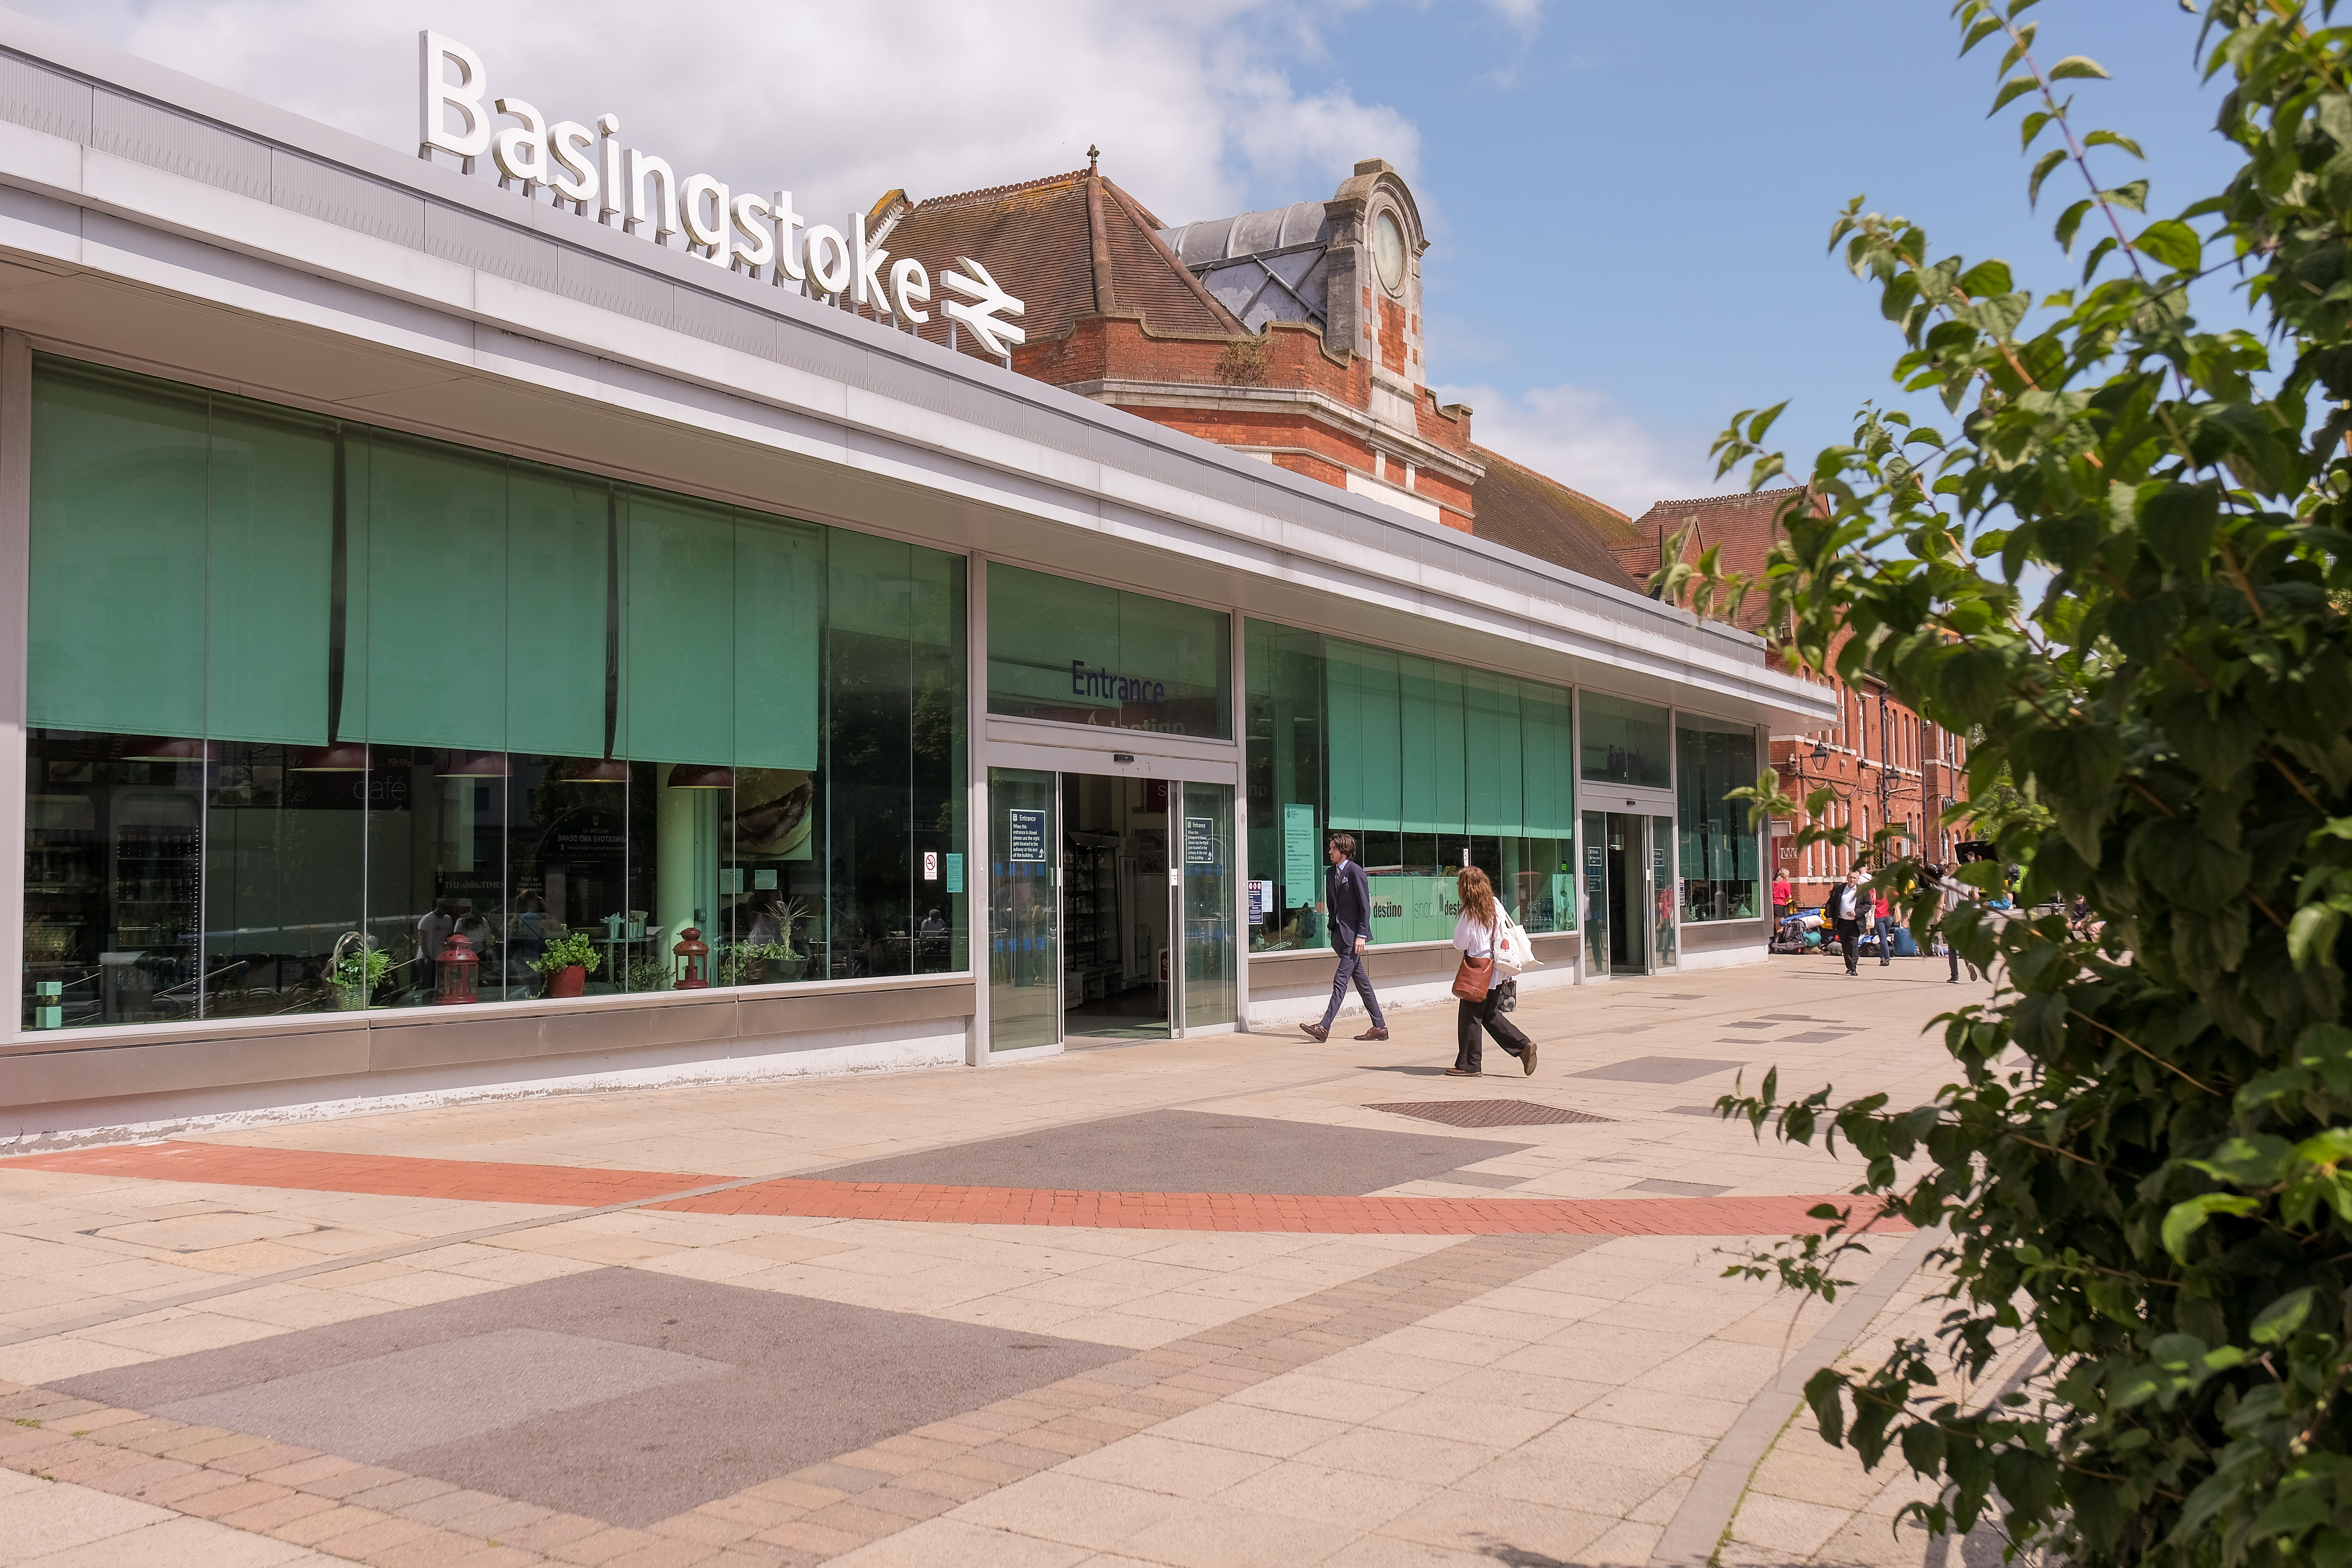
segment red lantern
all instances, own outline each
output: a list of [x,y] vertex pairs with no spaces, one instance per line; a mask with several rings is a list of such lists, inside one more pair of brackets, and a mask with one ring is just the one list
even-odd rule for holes
[[476,978],[480,962],[467,935],[453,933],[446,940],[440,955],[436,962],[437,1005],[461,1005],[477,1003]]
[[676,965],[675,989],[708,988],[709,984],[702,963],[710,950],[700,939],[701,934],[698,928],[688,926],[681,933],[682,940],[673,948]]

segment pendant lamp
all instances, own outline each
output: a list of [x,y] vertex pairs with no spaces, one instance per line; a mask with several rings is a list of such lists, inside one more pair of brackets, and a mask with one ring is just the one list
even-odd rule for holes
[[629,764],[624,761],[608,759],[576,759],[562,763],[556,780],[563,783],[627,784],[630,781]]
[[727,791],[734,788],[734,771],[730,767],[721,765],[677,764],[672,768],[667,780],[668,787],[679,789]]
[[153,763],[209,763],[215,760],[210,743],[203,740],[177,738],[143,737],[132,739],[123,755],[127,761]]
[[505,778],[510,775],[509,758],[504,752],[480,752],[458,751],[442,753],[441,761],[436,771],[439,778]]
[[288,765],[292,771],[323,773],[363,773],[371,770],[369,750],[365,745],[345,742],[317,747],[294,748],[289,751]]

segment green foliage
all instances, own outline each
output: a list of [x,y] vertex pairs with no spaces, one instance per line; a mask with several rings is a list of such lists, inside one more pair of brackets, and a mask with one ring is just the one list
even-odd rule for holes
[[583,967],[587,974],[594,974],[603,964],[603,955],[598,950],[591,934],[583,931],[572,931],[551,940],[539,957],[530,961],[532,968],[542,974],[551,974],[573,966]]
[[[2063,251],[2090,238],[2074,288],[2035,296],[2000,262],[1936,257],[1918,226],[1849,205],[1831,237],[1904,340],[1894,379],[1941,405],[1941,427],[1865,405],[1851,443],[1821,452],[1762,579],[1744,584],[1701,563],[1656,579],[1677,596],[1763,592],[1786,657],[1851,680],[1868,671],[1938,724],[1970,737],[1969,816],[2020,875],[2018,912],[2004,916],[1927,885],[1917,864],[1873,859],[1922,938],[1939,927],[1968,961],[2002,978],[1995,1001],[1941,1019],[1956,1080],[1926,1106],[1782,1097],[1776,1079],[1722,1107],[1790,1140],[1843,1142],[1865,1165],[1856,1206],[1947,1227],[1955,1282],[1940,1343],[1906,1342],[1875,1370],[1824,1372],[1808,1391],[1824,1435],[1874,1464],[1891,1453],[1944,1489],[1916,1510],[1934,1530],[1966,1530],[1996,1507],[2012,1542],[2077,1564],[2352,1563],[2352,1044],[2344,984],[2352,866],[2352,33],[2330,26],[2332,0],[2210,0],[2200,53],[2231,84],[2217,126],[2243,159],[2225,190],[2145,225],[2146,180],[2103,184],[2093,162],[2141,155],[2124,136],[2074,132],[2057,84],[2106,74],[2081,56],[2040,68],[2023,1],[1959,0],[1964,50],[2005,42],[1994,107],[2022,103],[2021,145],[2059,139],[2032,167],[2029,195],[2078,188],[2053,225]],[[1936,1392],[1939,1359],[1979,1372],[2020,1331],[2037,1337],[2048,1358],[2019,1390],[1983,1405]],[[2227,266],[2267,335],[2201,329],[2189,312],[2190,284]],[[1850,1229],[1742,1266],[1828,1297]],[[1716,449],[1759,485],[1787,469],[1763,445],[1775,410],[1739,416]],[[2081,895],[2105,922],[2091,940],[2041,906]],[[1749,795],[1759,816],[1794,809],[1769,773]],[[1999,869],[1968,867],[1969,885],[1990,889]]]

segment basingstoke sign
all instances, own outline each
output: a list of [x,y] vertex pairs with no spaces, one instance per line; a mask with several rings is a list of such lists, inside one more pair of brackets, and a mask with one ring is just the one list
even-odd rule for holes
[[[441,150],[470,162],[488,152],[502,179],[519,182],[528,196],[544,187],[584,216],[593,201],[599,221],[664,247],[682,234],[688,250],[715,264],[814,295],[842,297],[916,325],[929,321],[933,283],[925,264],[910,256],[892,259],[860,212],[848,213],[843,228],[806,224],[787,190],[736,193],[707,173],[679,178],[671,163],[637,147],[622,147],[618,116],[605,112],[591,127],[573,121],[549,121],[531,103],[508,95],[487,103],[487,75],[479,55],[454,38],[426,29],[420,33],[420,157]],[[967,328],[988,353],[1001,359],[1025,338],[1022,329],[1003,318],[1024,314],[1023,302],[1012,297],[971,257],[958,257],[959,271],[942,268],[938,284],[964,299],[940,300],[940,311]],[[493,113],[516,123],[496,125]],[[452,112],[464,125],[453,131]]]

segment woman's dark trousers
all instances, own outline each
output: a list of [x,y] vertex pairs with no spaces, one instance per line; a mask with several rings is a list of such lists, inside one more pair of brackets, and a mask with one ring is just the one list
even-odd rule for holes
[[1460,1000],[1458,1005],[1456,1068],[1467,1071],[1482,1071],[1483,1032],[1492,1035],[1496,1044],[1513,1058],[1520,1055],[1529,1040],[1507,1016],[1496,1011],[1499,999],[1497,989],[1491,987],[1483,1001]]

